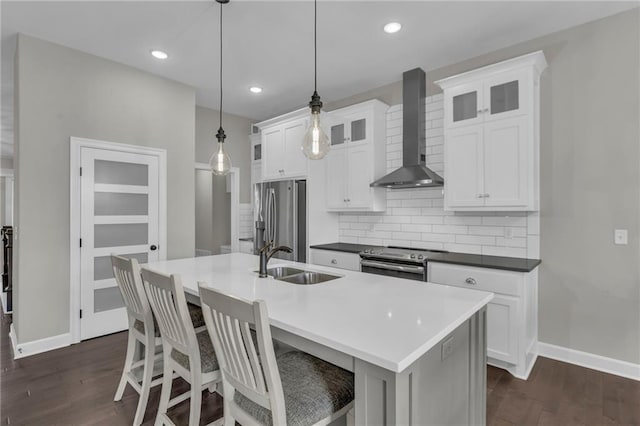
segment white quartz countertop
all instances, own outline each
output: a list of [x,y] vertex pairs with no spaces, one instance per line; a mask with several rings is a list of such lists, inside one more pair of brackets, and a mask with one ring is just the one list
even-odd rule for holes
[[186,292],[198,295],[197,281],[204,281],[212,288],[248,300],[266,300],[271,325],[394,372],[401,372],[494,298],[492,293],[320,266],[290,262],[274,258],[269,263],[269,267],[286,264],[295,265],[300,269],[327,272],[342,278],[314,285],[296,285],[270,278],[257,278],[258,256],[240,253],[154,262],[142,266],[164,273],[180,275]]

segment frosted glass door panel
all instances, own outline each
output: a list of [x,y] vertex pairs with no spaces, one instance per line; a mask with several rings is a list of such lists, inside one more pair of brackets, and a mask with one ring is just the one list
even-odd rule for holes
[[143,186],[148,186],[148,166],[144,164],[112,161],[100,160],[95,159],[94,180],[96,184],[134,185]]
[[111,287],[107,288],[98,289],[94,291],[94,312],[97,313],[107,311],[124,307],[124,303],[119,289],[118,287]]
[[126,152],[110,149],[86,148],[81,149],[81,265],[81,319],[80,332],[82,340],[126,329],[127,317],[121,295],[112,271],[110,254],[114,253],[129,258],[136,258],[140,264],[158,260],[160,247],[159,207],[160,165],[159,157],[153,154]]
[[519,109],[519,90],[518,79],[504,84],[496,85],[490,87],[490,93],[491,105],[490,110],[492,115]]
[[135,224],[113,224],[95,225],[94,242],[94,247],[96,248],[129,246],[134,245],[146,245],[148,242],[148,224],[145,223],[141,224],[133,223]]
[[[99,256],[94,258],[94,280],[96,281],[114,278],[113,273],[112,265],[110,256]],[[133,258],[137,259],[138,263],[141,264],[148,263],[148,253],[136,253],[132,254],[121,254],[121,256],[128,258]]]
[[478,113],[478,105],[477,92],[472,92],[466,93],[459,95],[453,97],[453,121],[456,122],[476,118]]
[[360,141],[366,139],[366,119],[360,119],[351,122],[351,141],[353,142]]
[[148,194],[123,193],[103,192],[96,192],[94,198],[94,214],[98,216],[103,215],[148,215]]
[[345,128],[344,124],[338,124],[340,125],[335,125],[331,127],[331,135],[330,139],[331,141],[331,145],[336,145],[343,144],[345,141],[345,133],[344,135]]

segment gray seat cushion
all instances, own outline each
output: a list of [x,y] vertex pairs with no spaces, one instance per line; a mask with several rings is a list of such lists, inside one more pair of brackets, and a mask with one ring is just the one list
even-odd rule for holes
[[[188,303],[189,314],[192,322],[195,328],[198,328],[205,325],[202,311],[200,307],[194,304]],[[134,328],[140,332],[144,334],[145,330],[144,323],[137,319],[134,323]],[[155,336],[159,338],[160,334],[158,325],[154,315],[154,320]]]
[[[202,372],[207,373],[215,371],[219,369],[218,363],[210,337],[207,331],[205,330],[196,334],[196,335],[200,352]],[[179,364],[188,370],[190,369],[189,360],[188,356],[177,350],[173,349],[170,356]]]
[[195,328],[198,328],[202,326],[205,326],[202,310],[200,306],[194,304],[188,303],[188,307],[191,320]]
[[[354,377],[352,373],[303,352],[289,352],[277,357],[277,362],[282,383],[285,402],[287,426],[301,426],[312,425],[342,409],[354,399]],[[273,423],[270,410],[260,406],[236,391],[233,400],[245,411],[262,424],[271,426]]]

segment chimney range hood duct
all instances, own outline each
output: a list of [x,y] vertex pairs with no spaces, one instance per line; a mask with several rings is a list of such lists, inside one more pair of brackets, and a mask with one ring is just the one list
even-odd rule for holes
[[443,178],[425,166],[425,156],[426,140],[425,120],[426,74],[420,67],[403,73],[403,166],[370,184],[371,187],[385,187],[393,189],[424,187],[434,187],[443,186],[444,182]]

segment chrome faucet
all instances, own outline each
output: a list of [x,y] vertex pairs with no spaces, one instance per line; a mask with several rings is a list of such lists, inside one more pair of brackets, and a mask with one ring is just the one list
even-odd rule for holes
[[290,247],[284,246],[279,246],[269,249],[273,245],[273,241],[269,241],[271,242],[266,242],[264,246],[259,250],[260,261],[259,268],[259,277],[263,278],[267,277],[267,266],[268,262],[275,253],[279,251],[283,251],[288,253],[292,253],[293,251]]

